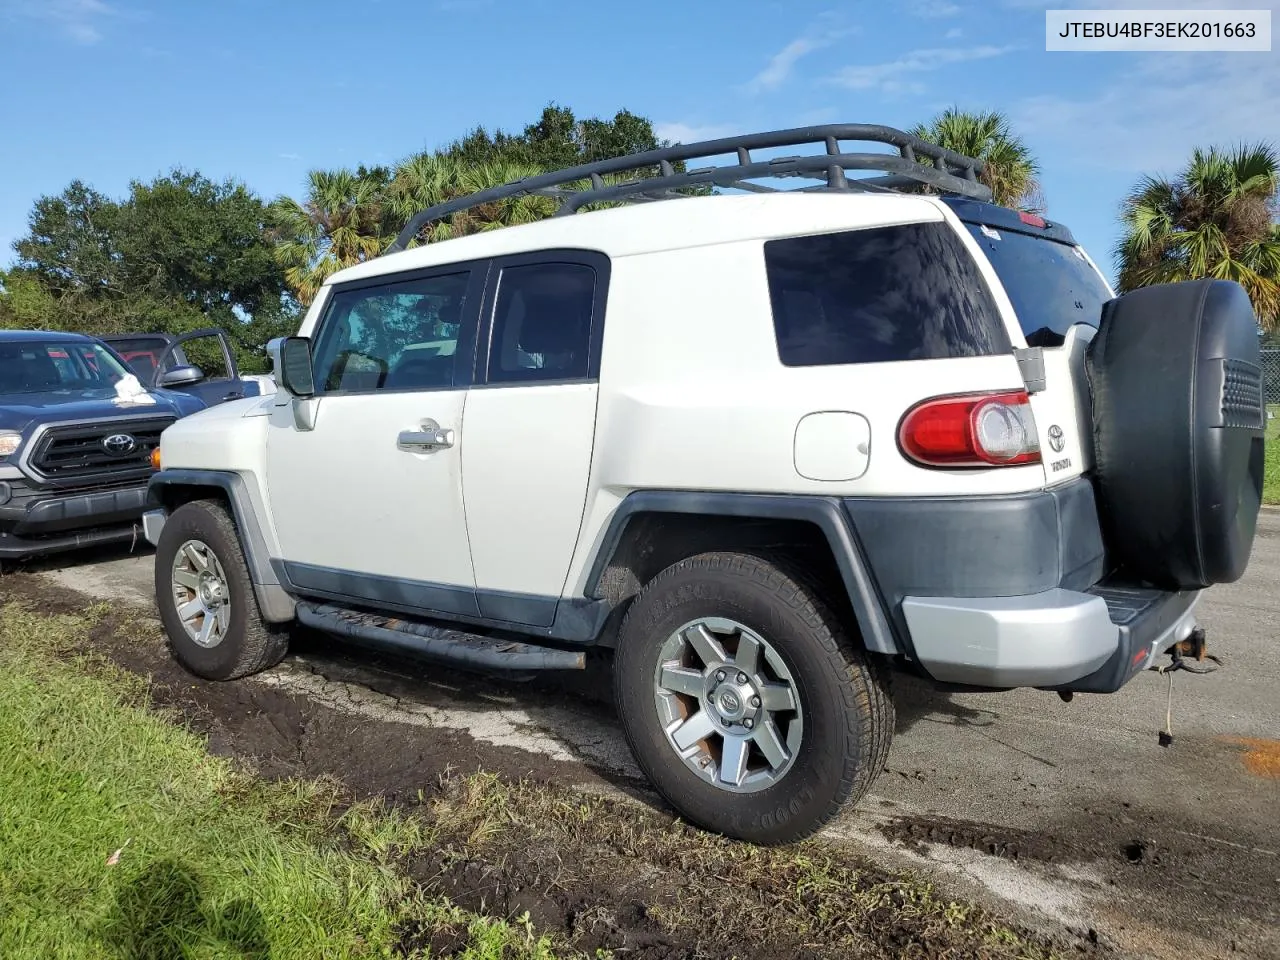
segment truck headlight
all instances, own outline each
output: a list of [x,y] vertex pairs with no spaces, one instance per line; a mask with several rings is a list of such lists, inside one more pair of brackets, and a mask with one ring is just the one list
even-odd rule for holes
[[19,448],[21,441],[21,434],[11,431],[0,431],[0,459],[5,458],[14,453]]

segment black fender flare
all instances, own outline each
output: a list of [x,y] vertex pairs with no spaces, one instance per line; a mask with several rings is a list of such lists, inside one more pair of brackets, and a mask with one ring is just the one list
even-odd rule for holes
[[909,640],[899,635],[886,613],[859,540],[838,499],[818,496],[646,490],[629,493],[614,512],[600,541],[586,579],[588,596],[598,597],[604,572],[616,555],[629,522],[637,516],[647,514],[678,514],[765,520],[785,520],[811,523],[822,532],[834,556],[867,650],[890,655],[910,652]]
[[270,553],[245,480],[240,474],[228,471],[174,468],[163,469],[152,476],[148,484],[148,497],[153,509],[165,509],[170,501],[165,491],[176,489],[191,490],[207,489],[221,492],[229,503],[240,537],[250,575],[263,619],[276,624],[295,620],[296,601],[282,586],[271,562]]

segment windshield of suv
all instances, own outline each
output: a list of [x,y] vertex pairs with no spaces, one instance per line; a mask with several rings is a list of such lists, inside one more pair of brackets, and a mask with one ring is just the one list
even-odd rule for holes
[[1012,303],[1029,346],[1052,347],[1061,346],[1070,327],[1078,323],[1086,323],[1096,328],[1100,322],[1102,305],[1112,298],[1104,281],[1076,247],[1050,239],[976,224],[966,224],[996,271]]
[[115,384],[130,372],[109,352],[97,343],[68,341],[34,341],[0,342],[0,395],[60,392],[113,392]]

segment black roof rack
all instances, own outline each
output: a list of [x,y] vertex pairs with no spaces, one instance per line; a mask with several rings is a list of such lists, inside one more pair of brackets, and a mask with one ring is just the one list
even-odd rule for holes
[[[659,200],[681,196],[679,190],[708,185],[768,193],[789,191],[748,181],[761,178],[804,177],[822,182],[802,190],[893,191],[926,184],[938,191],[990,202],[991,190],[976,179],[984,164],[891,127],[865,124],[832,124],[737,136],[689,144],[681,144],[589,163],[501,185],[439,204],[415,214],[386,252],[403,251],[428,223],[473,207],[523,195],[549,196],[563,201],[554,216],[572,214],[584,206],[604,202]],[[825,153],[756,160],[751,150],[821,144]],[[842,152],[840,141],[871,141],[897,147],[898,153]],[[734,155],[738,162],[678,172],[675,164],[724,155]],[[609,184],[603,178],[608,175],[639,171],[657,167],[658,175]],[[846,178],[847,170],[881,171],[881,177]],[[586,181],[590,186],[572,186]]]

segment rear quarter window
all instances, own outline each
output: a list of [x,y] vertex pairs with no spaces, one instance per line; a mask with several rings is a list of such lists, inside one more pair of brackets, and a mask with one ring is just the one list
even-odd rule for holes
[[766,241],[764,253],[779,359],[786,366],[815,366],[994,355],[1013,350],[994,301],[971,256],[947,223],[920,223]]
[[980,224],[967,224],[974,238],[990,262],[1010,299],[1029,347],[1054,347],[1062,345],[1070,328],[1076,324],[1099,325],[1103,306],[1112,296],[1095,268],[1088,263],[1081,248],[1054,240],[1005,229],[996,229]]

